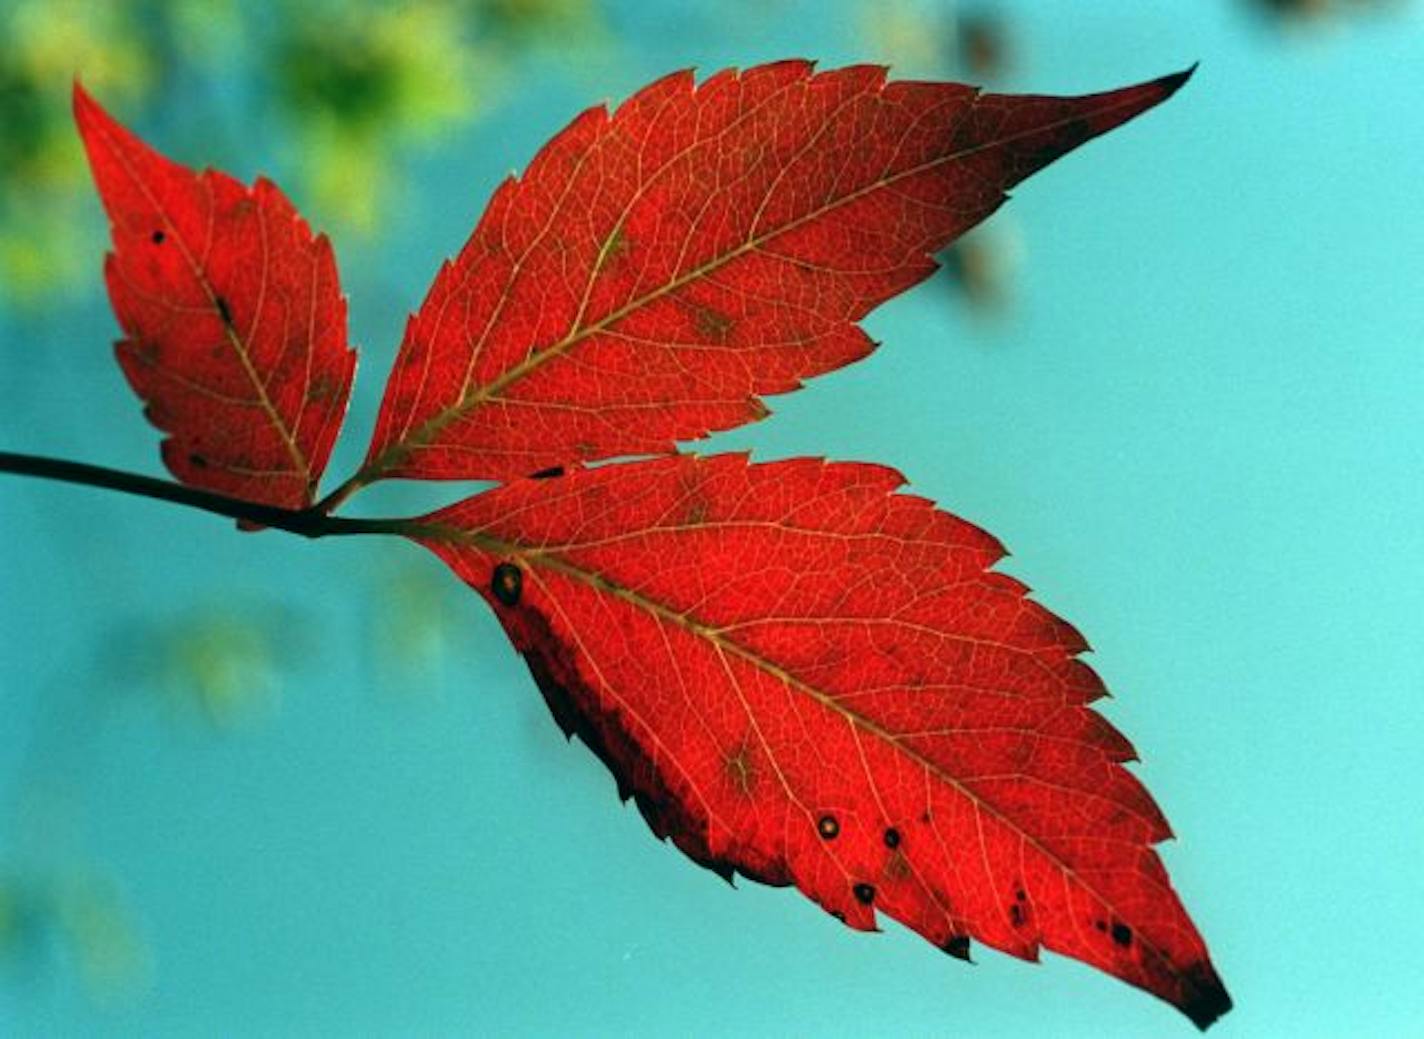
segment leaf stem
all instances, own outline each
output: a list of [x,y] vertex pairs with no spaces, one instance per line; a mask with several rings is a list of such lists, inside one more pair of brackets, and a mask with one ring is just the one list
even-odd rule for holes
[[367,474],[367,469],[363,467],[343,482],[330,493],[311,506],[311,511],[326,515],[330,514],[353,495],[373,480]]
[[[102,488],[174,503],[257,525],[278,529],[309,538],[362,534],[384,534],[405,535],[418,531],[421,525],[411,519],[362,519],[331,516],[326,512],[340,502],[300,510],[288,509],[227,496],[144,475],[78,462],[28,454],[0,451],[0,472],[4,472]],[[353,481],[347,481],[353,485],[343,498],[357,488]]]

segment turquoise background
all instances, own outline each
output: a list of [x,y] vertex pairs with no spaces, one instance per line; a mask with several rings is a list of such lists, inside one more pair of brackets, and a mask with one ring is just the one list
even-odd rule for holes
[[[1114,698],[1102,709],[1139,747],[1142,776],[1180,835],[1162,853],[1238,1004],[1215,1036],[1415,1036],[1424,1014],[1419,955],[1424,867],[1421,421],[1424,327],[1424,26],[1411,6],[1291,33],[1228,3],[1004,3],[1015,37],[1010,89],[1076,94],[1202,65],[1177,99],[1031,178],[991,223],[1020,242],[1009,307],[979,314],[940,276],[871,315],[876,355],[772,403],[775,417],[700,448],[880,461],[902,469],[915,491],[993,531],[1015,552],[1005,567],[1085,632]],[[67,931],[34,908],[0,976],[0,1034],[275,1034],[1168,1036],[1193,1031],[1170,1007],[1051,954],[1037,967],[983,950],[973,968],[946,958],[894,923],[873,937],[844,930],[793,891],[723,884],[653,839],[586,748],[566,745],[486,607],[411,545],[238,534],[217,518],[137,499],[0,475],[0,873],[21,888],[99,876],[129,922],[133,977],[120,985],[86,985]],[[606,7],[613,50],[583,63],[553,44],[525,59],[499,107],[411,156],[383,236],[333,235],[363,359],[350,421],[329,471],[342,476],[359,461],[403,324],[442,258],[458,250],[496,182],[588,103],[625,95],[662,72],[810,55],[828,66],[879,59],[863,5],[846,2],[637,4]],[[110,357],[115,330],[99,278],[100,210],[92,202],[93,280],[63,307],[0,310],[0,446],[160,473],[155,442]],[[217,727],[185,701],[167,663],[190,622],[229,616],[258,646],[224,663],[260,692]],[[243,178],[298,166],[264,122],[243,123],[244,95],[208,84],[246,143],[224,162]],[[383,514],[452,499],[460,487],[391,487],[357,498],[352,514]],[[388,645],[408,593],[431,630],[412,650]],[[170,145],[163,123],[137,121],[155,143],[198,165],[214,159],[191,134]]]

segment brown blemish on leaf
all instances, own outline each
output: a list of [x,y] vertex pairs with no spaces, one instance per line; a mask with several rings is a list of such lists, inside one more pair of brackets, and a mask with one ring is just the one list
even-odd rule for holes
[[696,305],[693,310],[694,323],[698,333],[715,343],[724,343],[734,323],[730,317],[706,305]]
[[311,401],[321,403],[328,403],[338,399],[340,392],[340,383],[325,372],[319,374],[313,379],[308,396]]
[[683,525],[693,527],[702,525],[707,519],[710,513],[710,505],[706,498],[699,493],[694,493],[689,496],[684,510]]
[[729,779],[734,790],[742,796],[750,797],[756,782],[756,769],[750,746],[744,742],[724,758],[724,770]]
[[820,817],[817,823],[817,830],[819,835],[824,839],[830,840],[836,838],[840,832],[840,828],[839,823],[835,816],[830,814],[825,814]]

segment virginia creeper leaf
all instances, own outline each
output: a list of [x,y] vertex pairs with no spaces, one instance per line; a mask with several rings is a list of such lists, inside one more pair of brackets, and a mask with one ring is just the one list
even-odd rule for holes
[[266,504],[300,509],[311,503],[346,409],[356,359],[346,340],[346,309],[330,244],[312,231],[275,185],[260,178],[250,190],[224,173],[210,169],[199,173],[162,157],[115,121],[77,83],[74,90],[75,116],[102,201],[110,219],[114,248],[104,267],[110,298],[125,337],[117,346],[117,359],[154,425],[168,434],[161,451],[168,469],[183,483]]
[[855,322],[875,306],[927,277],[936,267],[930,255],[996,210],[1008,188],[1068,151],[1166,99],[1189,72],[1107,93],[1069,98],[985,94],[955,83],[887,82],[882,67],[855,67],[814,74],[809,62],[790,61],[715,75],[698,87],[686,70],[654,82],[610,114],[603,106],[589,109],[547,144],[522,177],[505,180],[457,260],[444,264],[418,313],[411,319],[386,392],[363,476],[504,479],[590,459],[673,451],[673,440],[699,437],[765,416],[760,396],[796,389],[800,380],[863,358],[874,346]]
[[732,869],[769,884],[792,884],[855,929],[874,929],[877,911],[899,920],[951,954],[967,958],[970,938],[1030,960],[1042,946],[1087,962],[1176,1005],[1203,1028],[1231,1003],[1152,846],[1170,833],[1152,798],[1122,763],[1135,757],[1130,743],[1089,706],[1105,689],[1078,655],[1087,645],[1072,627],[1026,597],[1023,584],[990,568],[1003,553],[994,538],[918,498],[896,493],[899,474],[877,466],[802,460],[756,465],[734,455],[703,459],[681,456],[571,472],[556,480],[518,480],[425,517],[417,537],[489,601],[566,732],[580,734],[615,772],[621,795],[634,797],[654,832],[730,879]]

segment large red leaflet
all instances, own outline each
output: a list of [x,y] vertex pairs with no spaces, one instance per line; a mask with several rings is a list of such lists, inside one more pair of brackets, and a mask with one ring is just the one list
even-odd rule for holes
[[112,119],[76,84],[74,98],[75,115],[99,192],[111,221],[114,247],[105,266],[109,294],[125,337],[117,346],[117,358],[153,424],[170,434],[161,447],[166,466],[184,483],[257,502],[292,508],[309,506],[345,413],[356,354],[347,348],[345,307],[329,242],[313,233],[276,186],[262,178],[250,189],[214,169],[197,173],[158,154]]
[[458,259],[442,267],[420,311],[410,320],[361,478],[509,478],[598,458],[671,452],[673,443],[764,417],[761,395],[790,391],[803,379],[863,358],[874,346],[855,322],[880,303],[930,275],[933,253],[996,210],[1011,186],[1078,145],[1170,97],[1188,72],[1108,93],[1071,98],[993,95],[953,83],[887,82],[880,67],[855,67],[814,74],[810,62],[791,61],[715,75],[696,88],[690,71],[671,75],[642,90],[610,115],[603,106],[588,110],[543,148],[522,178],[505,180]]
[[922,499],[894,493],[902,479],[885,467],[804,460],[750,466],[743,456],[678,457],[577,471],[556,480],[520,480],[427,516],[418,537],[489,601],[567,732],[577,732],[598,752],[659,834],[705,865],[775,884],[793,884],[853,928],[872,929],[879,910],[956,956],[967,957],[970,938],[1031,960],[1042,946],[1079,959],[1168,1000],[1203,1028],[1232,1005],[1152,846],[1170,833],[1153,799],[1121,763],[1133,759],[1131,744],[1087,705],[1105,693],[1098,677],[1076,657],[1086,645],[1073,628],[1030,600],[1020,582],[989,569],[1003,553],[995,539]]

